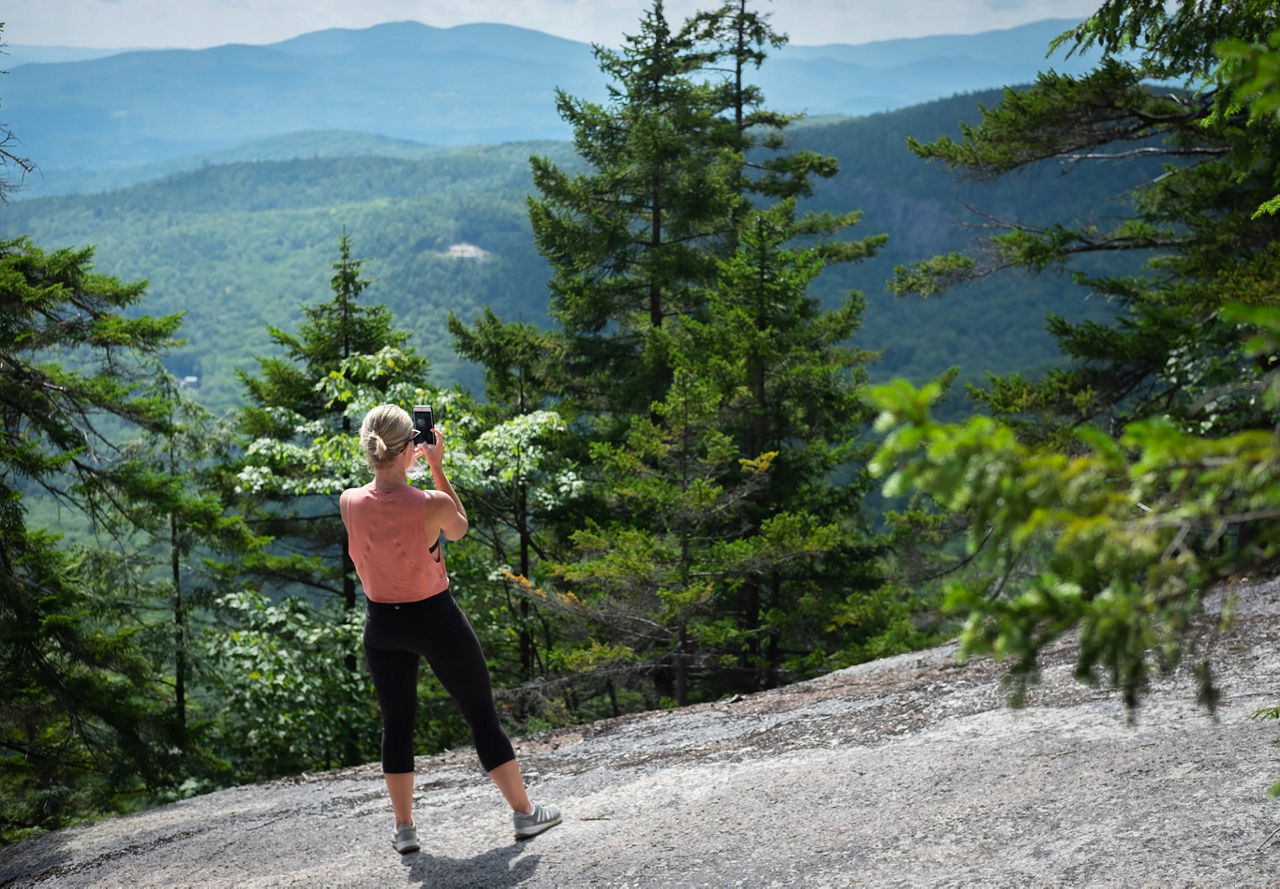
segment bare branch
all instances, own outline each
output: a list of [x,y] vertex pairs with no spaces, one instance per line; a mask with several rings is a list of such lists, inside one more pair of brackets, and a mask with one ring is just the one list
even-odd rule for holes
[[1059,159],[1071,161],[1094,160],[1111,160],[1128,159],[1144,156],[1222,156],[1228,154],[1230,149],[1226,147],[1197,147],[1182,149],[1171,149],[1152,147],[1142,147],[1123,151],[1111,152],[1099,152],[1073,153],[1061,155]]

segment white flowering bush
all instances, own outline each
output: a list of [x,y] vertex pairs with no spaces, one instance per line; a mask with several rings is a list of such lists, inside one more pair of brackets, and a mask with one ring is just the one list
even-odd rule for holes
[[[450,438],[449,469],[451,477],[467,488],[482,491],[522,484],[529,486],[530,505],[541,510],[549,510],[577,496],[585,485],[576,465],[564,462],[547,444],[553,433],[562,433],[567,429],[562,418],[557,412],[539,410],[501,422],[469,440],[463,435],[460,442]],[[460,425],[475,428],[479,424],[472,418],[462,419]],[[446,424],[446,436],[451,431]]]

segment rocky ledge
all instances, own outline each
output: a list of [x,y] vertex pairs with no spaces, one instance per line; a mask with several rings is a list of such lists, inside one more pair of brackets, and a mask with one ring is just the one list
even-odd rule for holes
[[1200,641],[1224,694],[1216,715],[1197,707],[1191,675],[1182,672],[1156,684],[1137,712],[1128,714],[1115,695],[1073,680],[1074,649],[1068,640],[1048,651],[1043,678],[1025,709],[1009,710],[1000,686],[1003,667],[992,661],[957,662],[954,644],[849,668],[815,680],[731,701],[631,716],[517,740],[533,796],[562,807],[565,823],[530,841],[515,843],[503,804],[467,749],[419,759],[416,810],[423,851],[401,858],[389,845],[392,819],[376,764],[221,791],[135,815],[78,826],[0,850],[0,887],[524,887],[1203,886],[1274,886],[1280,869],[1280,805],[1266,790],[1280,775],[1279,724],[1250,718],[1258,708],[1280,704],[1280,580],[1237,585],[1238,617],[1225,634],[1207,617]]

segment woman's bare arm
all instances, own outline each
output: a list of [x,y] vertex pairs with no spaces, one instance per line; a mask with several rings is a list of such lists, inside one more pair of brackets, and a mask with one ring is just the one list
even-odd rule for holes
[[438,428],[435,432],[435,443],[428,445],[418,445],[417,449],[426,458],[436,491],[427,491],[428,527],[437,525],[448,540],[458,540],[466,534],[469,524],[465,508],[449,481],[443,469],[443,437]]

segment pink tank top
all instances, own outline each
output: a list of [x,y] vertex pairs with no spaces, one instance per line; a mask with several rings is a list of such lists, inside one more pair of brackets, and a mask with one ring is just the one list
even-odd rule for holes
[[443,557],[438,544],[438,528],[429,540],[426,525],[426,492],[407,485],[387,490],[378,489],[372,483],[350,491],[347,497],[347,522],[349,551],[367,597],[375,602],[398,603],[417,601],[443,592],[449,585]]

